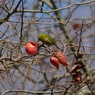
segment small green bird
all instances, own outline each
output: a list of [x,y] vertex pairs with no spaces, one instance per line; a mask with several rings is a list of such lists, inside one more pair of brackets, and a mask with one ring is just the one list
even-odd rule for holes
[[56,44],[56,40],[55,42],[54,37],[53,39],[50,35],[46,34],[40,34],[38,37],[38,41],[42,41],[44,45],[45,44],[49,46],[54,45],[59,49],[59,48]]

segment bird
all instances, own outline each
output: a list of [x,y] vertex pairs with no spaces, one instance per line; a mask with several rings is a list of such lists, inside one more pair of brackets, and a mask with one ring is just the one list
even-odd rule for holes
[[44,44],[49,46],[53,45],[56,46],[59,50],[59,48],[56,43],[55,39],[50,36],[51,35],[45,34],[40,34],[38,37],[38,41],[40,41]]

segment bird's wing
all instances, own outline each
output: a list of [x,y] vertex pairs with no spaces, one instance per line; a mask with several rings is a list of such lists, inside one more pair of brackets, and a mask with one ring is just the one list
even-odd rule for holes
[[55,38],[49,37],[49,41],[50,40],[52,44],[56,44],[56,41],[53,39]]
[[51,41],[47,38],[45,38],[45,40],[51,43]]

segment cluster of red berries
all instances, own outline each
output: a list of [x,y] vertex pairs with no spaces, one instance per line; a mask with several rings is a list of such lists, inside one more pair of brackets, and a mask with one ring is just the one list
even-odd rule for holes
[[[54,52],[50,58],[50,61],[52,64],[53,65],[58,69],[59,69],[59,64],[61,64],[65,66],[69,66],[69,64],[68,64],[65,56],[62,52],[58,51],[57,51],[55,52]],[[25,46],[25,49],[27,53],[33,56],[37,54],[38,49],[38,45],[34,42],[27,42]]]
[[52,56],[50,58],[51,63],[58,69],[59,69],[59,64],[61,64],[65,66],[69,66],[69,64],[68,64],[65,56],[62,52],[58,51],[54,52]]

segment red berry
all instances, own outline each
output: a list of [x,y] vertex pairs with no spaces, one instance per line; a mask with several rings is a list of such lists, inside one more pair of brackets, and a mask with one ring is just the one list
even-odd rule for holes
[[57,58],[52,56],[50,57],[50,61],[52,64],[53,65],[58,69],[59,69],[59,62]]
[[67,62],[65,55],[61,52],[56,52],[55,55],[56,53],[55,57],[56,56],[58,60],[62,65],[69,66],[69,64]]
[[82,79],[80,75],[78,75],[75,80],[79,83],[82,83]]
[[73,29],[75,30],[80,29],[81,25],[78,23],[74,22],[73,24],[72,22]]
[[76,82],[80,84],[80,82],[81,84],[83,80],[82,79],[82,73],[81,72],[77,72],[73,77],[73,80],[74,78]]
[[28,54],[32,55],[36,55],[38,50],[37,44],[34,42],[27,42],[25,46],[25,49]]

